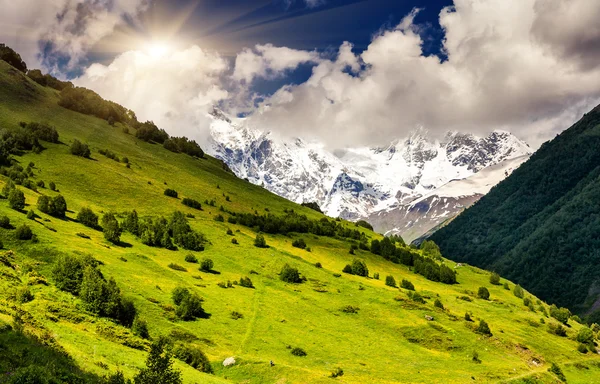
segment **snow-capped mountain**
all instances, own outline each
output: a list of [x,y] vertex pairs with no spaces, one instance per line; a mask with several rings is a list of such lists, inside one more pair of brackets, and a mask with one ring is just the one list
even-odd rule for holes
[[[383,233],[392,230],[405,236],[409,240],[417,237],[431,228],[424,225],[425,219],[417,222],[420,210],[415,211],[414,206],[436,196],[454,198],[458,196],[434,195],[440,187],[442,192],[450,189],[450,182],[467,179],[485,168],[501,163],[508,159],[527,158],[531,153],[530,147],[508,132],[496,131],[483,138],[451,131],[441,140],[428,139],[426,130],[417,130],[406,138],[397,140],[384,148],[348,148],[330,151],[321,143],[306,141],[299,138],[291,140],[270,132],[264,132],[248,127],[244,119],[231,119],[218,109],[214,109],[211,115],[213,119],[208,153],[226,162],[235,174],[290,200],[300,203],[316,201],[327,215],[353,220],[362,219],[373,220],[377,230]],[[444,217],[453,217],[488,191],[464,182],[456,209],[447,211]],[[495,171],[493,180],[504,174]],[[415,230],[410,230],[416,223],[420,223]],[[510,165],[501,169],[508,172]],[[435,227],[436,219],[430,222]]]

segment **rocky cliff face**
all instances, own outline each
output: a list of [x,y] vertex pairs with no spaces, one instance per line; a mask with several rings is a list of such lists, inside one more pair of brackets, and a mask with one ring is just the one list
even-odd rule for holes
[[[300,138],[292,140],[279,137],[273,133],[260,131],[246,127],[244,119],[231,119],[216,108],[213,112],[209,153],[225,161],[236,174],[275,193],[298,203],[316,201],[325,213],[333,217],[341,217],[352,220],[365,219],[373,221],[378,231],[399,233],[410,239],[421,235],[441,220],[453,217],[489,190],[483,192],[472,184],[464,183],[462,196],[443,196],[434,192],[451,182],[467,179],[485,169],[511,159],[528,157],[531,153],[529,146],[508,132],[496,131],[483,138],[451,131],[441,140],[431,140],[423,130],[414,131],[409,137],[397,140],[384,148],[351,148],[329,151],[321,143],[304,141]],[[512,167],[495,172],[494,180],[500,181]],[[431,221],[433,206],[436,219]]]

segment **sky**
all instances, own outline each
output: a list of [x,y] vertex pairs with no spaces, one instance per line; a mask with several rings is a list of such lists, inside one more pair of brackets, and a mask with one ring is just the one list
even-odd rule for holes
[[153,121],[173,135],[184,135],[205,143],[210,123],[207,113],[216,105],[233,116],[244,116],[247,126],[292,137],[318,140],[335,149],[350,146],[382,146],[421,127],[440,138],[449,130],[484,135],[496,129],[510,131],[536,148],[568,127],[600,101],[600,1],[592,0],[109,0],[0,0],[0,40],[20,52],[30,68],[38,68],[74,82],[134,110],[139,118]]

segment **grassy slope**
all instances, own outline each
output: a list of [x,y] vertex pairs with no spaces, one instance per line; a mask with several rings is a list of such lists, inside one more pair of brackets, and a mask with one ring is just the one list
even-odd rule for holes
[[[550,335],[540,323],[541,314],[528,312],[519,299],[503,288],[490,285],[488,273],[469,266],[457,267],[459,285],[449,286],[432,282],[364,251],[356,254],[367,262],[371,273],[380,272],[382,281],[351,276],[334,277],[353,257],[347,253],[349,245],[339,240],[304,235],[312,253],[291,247],[292,238],[266,235],[270,249],[253,248],[254,233],[248,228],[212,221],[219,209],[207,207],[201,213],[185,207],[177,200],[162,195],[166,184],[183,195],[201,200],[214,198],[232,211],[263,211],[267,207],[276,214],[289,207],[317,218],[317,214],[225,173],[216,159],[198,160],[166,151],[162,147],[145,143],[100,120],[57,107],[57,94],[11,74],[6,63],[0,62],[0,126],[10,126],[22,121],[46,121],[56,126],[65,145],[77,138],[91,144],[93,161],[69,155],[68,146],[48,144],[42,155],[27,154],[18,160],[22,163],[35,162],[36,180],[54,181],[68,204],[72,220],[81,207],[90,206],[97,212],[112,210],[122,212],[135,208],[142,215],[168,215],[177,209],[197,215],[190,224],[207,235],[211,243],[198,257],[211,257],[220,275],[197,272],[197,266],[183,262],[187,251],[169,251],[145,246],[129,235],[122,238],[133,247],[123,248],[108,245],[101,234],[70,220],[62,221],[42,214],[35,224],[0,201],[0,214],[8,215],[14,224],[29,222],[41,241],[37,244],[15,242],[12,231],[0,229],[0,236],[6,247],[15,250],[14,265],[33,265],[45,275],[57,252],[88,252],[104,263],[102,269],[106,276],[114,276],[125,294],[133,298],[142,315],[149,322],[151,335],[167,334],[174,328],[187,330],[200,338],[202,347],[214,363],[216,374],[210,377],[177,362],[186,383],[203,382],[285,383],[329,382],[328,373],[337,366],[344,368],[343,383],[440,382],[457,383],[499,381],[535,375],[547,383],[555,379],[547,371],[549,360],[561,363],[570,382],[591,383],[600,375],[598,360],[577,353],[575,341]],[[47,329],[85,371],[101,375],[109,372],[98,363],[105,363],[112,372],[118,366],[130,377],[144,364],[145,353],[108,340],[98,329],[111,323],[80,313],[77,299],[50,286],[34,285],[35,300],[22,306],[37,319],[31,332]],[[169,320],[171,314],[161,307],[170,303],[170,290],[183,284],[205,297],[205,308],[212,318],[184,323]],[[384,286],[383,278],[388,274],[411,280],[419,291],[431,297],[425,306],[393,299],[399,297],[406,299],[406,292]],[[0,319],[10,321],[11,306],[10,295],[20,283],[7,277],[0,280]],[[279,281],[277,274],[285,262],[297,266],[310,281],[296,286]],[[495,336],[487,339],[474,333],[462,318],[466,310],[488,322]],[[251,277],[257,289],[217,287],[218,282],[237,279],[244,274]],[[457,297],[467,295],[474,296],[479,286],[488,286],[493,300],[467,302]],[[106,148],[131,160],[131,169],[100,155],[96,150]],[[47,307],[61,307],[62,313],[71,313],[55,322]],[[219,362],[232,355],[241,363],[225,370]],[[294,357],[286,346],[305,348],[309,356]],[[347,304],[360,307],[359,314],[343,314],[339,309]],[[188,266],[188,272],[175,272],[166,266],[172,262]],[[28,204],[33,208],[39,194],[25,189]],[[232,245],[225,229],[240,230],[235,234],[241,245]],[[26,279],[22,272],[0,267],[5,275]],[[445,312],[432,307],[437,294],[447,308]],[[230,313],[235,310],[245,315],[243,319],[231,320]],[[475,364],[470,357],[476,349],[483,364]],[[530,363],[534,357],[545,363],[539,368]],[[76,236],[78,231],[91,235],[90,241]],[[568,335],[573,336],[580,326],[573,323]],[[581,361],[589,369],[575,368],[575,361]],[[426,314],[435,316],[435,322],[425,321]],[[323,264],[322,270],[312,266],[317,260]],[[115,326],[116,332],[127,333],[123,328]],[[232,197],[227,203],[222,192]],[[54,196],[48,189],[39,192]],[[277,366],[268,367],[271,359]],[[254,269],[259,275],[249,275]]]

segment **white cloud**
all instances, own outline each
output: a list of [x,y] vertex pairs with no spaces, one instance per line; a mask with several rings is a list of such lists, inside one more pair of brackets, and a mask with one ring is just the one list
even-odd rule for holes
[[206,52],[195,45],[185,50],[170,52],[157,56],[146,52],[134,51],[124,53],[119,56],[109,65],[95,64],[89,67],[82,76],[74,81],[76,85],[93,89],[101,95],[135,111],[139,121],[152,120],[160,127],[175,135],[186,135],[201,142],[205,138],[199,130],[208,126],[207,112],[219,101],[228,97],[228,93],[222,86],[222,76],[229,68],[228,62],[216,53]]
[[[378,144],[397,137],[418,126],[424,126],[431,131],[438,132],[454,129],[481,133],[499,128],[510,130],[538,144],[569,124],[566,119],[600,101],[600,67],[587,47],[598,47],[597,23],[581,23],[577,17],[562,13],[569,6],[576,6],[577,13],[587,17],[600,13],[600,3],[594,0],[551,0],[560,6],[548,9],[544,0],[491,0],[485,1],[455,0],[455,7],[444,9],[440,14],[440,22],[446,33],[444,46],[448,59],[442,63],[437,57],[425,57],[421,49],[422,41],[413,22],[414,13],[408,16],[394,29],[376,36],[366,51],[359,56],[350,54],[347,44],[343,45],[336,60],[322,61],[313,71],[312,77],[304,84],[283,88],[268,99],[250,120],[252,124],[267,130],[278,130],[294,135],[300,132],[323,138],[332,146],[369,143]],[[347,70],[348,61],[357,69],[359,61],[365,64],[358,73],[349,74]],[[557,23],[567,36],[547,32]]]

